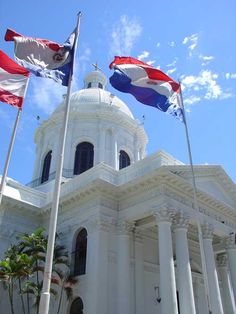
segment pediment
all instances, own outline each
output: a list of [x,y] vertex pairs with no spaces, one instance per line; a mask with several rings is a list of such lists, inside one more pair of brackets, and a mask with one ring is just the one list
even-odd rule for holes
[[[219,201],[228,205],[232,207],[236,208],[236,186],[235,184],[223,169],[221,166],[216,166],[203,165],[199,166],[194,166],[194,172],[197,188],[208,194]],[[171,167],[171,172],[192,183],[192,175],[190,166],[184,165],[186,166],[177,166]]]

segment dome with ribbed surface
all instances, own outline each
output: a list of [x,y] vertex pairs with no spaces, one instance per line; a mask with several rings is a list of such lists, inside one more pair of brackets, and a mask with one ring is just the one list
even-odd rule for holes
[[[105,90],[104,88],[106,84],[106,77],[101,71],[95,70],[87,75],[84,80],[85,88],[76,92],[74,92],[71,96],[70,111],[88,112],[89,111],[104,107],[114,107],[120,111],[124,113],[131,118],[134,119],[133,115],[127,105],[121,100],[117,97],[111,93]],[[65,103],[64,101],[62,104],[57,107],[53,114],[56,114],[62,111]]]

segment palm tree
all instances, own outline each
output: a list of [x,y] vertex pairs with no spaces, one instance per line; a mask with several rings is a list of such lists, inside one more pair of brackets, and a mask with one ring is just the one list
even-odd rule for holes
[[28,275],[29,275],[30,271],[29,264],[30,264],[30,260],[28,256],[27,255],[23,253],[19,253],[16,247],[12,246],[6,253],[5,255],[5,259],[1,260],[0,263],[0,280],[2,280],[5,284],[7,288],[8,292],[9,300],[10,301],[11,313],[14,314],[14,283],[18,280],[19,285],[21,294],[21,301],[22,305],[23,313],[25,313],[24,301],[23,300],[22,293],[21,278],[23,278]]
[[15,260],[18,265],[18,272],[16,273],[16,277],[18,281],[19,288],[19,292],[22,306],[23,313],[25,314],[25,306],[23,296],[22,285],[22,281],[30,276],[32,272],[32,261],[30,257],[26,254],[21,252],[21,251],[20,247],[16,245],[13,245],[6,251],[5,256],[11,260]]
[[59,314],[61,306],[63,294],[64,291],[66,294],[67,300],[71,300],[73,297],[73,286],[77,283],[78,279],[75,276],[71,275],[69,270],[65,271],[67,272],[61,272],[60,275],[60,282],[59,284],[60,288],[60,292],[58,306],[57,314]]

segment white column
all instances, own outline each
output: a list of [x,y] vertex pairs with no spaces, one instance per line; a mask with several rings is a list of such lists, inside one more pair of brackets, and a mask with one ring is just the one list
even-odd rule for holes
[[227,243],[227,249],[228,259],[230,274],[231,281],[235,299],[236,301],[236,247],[235,238],[235,234],[233,234],[228,238]]
[[118,160],[119,156],[118,152],[117,135],[116,133],[113,129],[112,132],[112,146],[111,153],[112,163],[112,167],[116,170],[120,169],[119,168],[119,158]]
[[105,131],[105,129],[101,127],[99,129],[99,139],[98,156],[98,163],[105,162],[105,134],[106,136]]
[[172,213],[167,209],[162,209],[155,213],[156,221],[158,228],[159,257],[160,271],[160,286],[161,308],[161,313],[165,314],[169,313],[174,314],[178,314],[177,302],[176,289],[175,274],[173,256],[172,240],[171,227],[171,219]]
[[118,288],[117,295],[117,314],[131,314],[131,262],[130,260],[131,254],[130,250],[131,246],[130,235],[133,228],[133,224],[131,224],[125,221],[120,221],[117,226],[118,234],[117,257],[117,284]]
[[138,142],[138,138],[137,133],[134,138],[134,162],[136,162],[140,160],[139,147],[138,148],[139,143]]
[[219,254],[217,258],[218,271],[219,277],[221,281],[221,287],[220,287],[224,312],[224,314],[227,314],[236,313],[236,309],[235,307],[233,293],[230,282],[229,277],[228,270],[227,266],[228,266],[227,260],[227,256],[224,252],[223,254]]
[[176,251],[177,273],[177,286],[179,297],[180,314],[196,314],[194,297],[193,288],[192,277],[190,263],[188,245],[187,235],[188,221],[183,215],[184,214],[179,213],[174,220],[175,224],[174,226],[176,245]]
[[135,229],[134,248],[135,276],[135,314],[143,314],[145,313],[144,294],[144,285],[145,287],[144,280],[144,264],[143,239],[140,233],[136,230]]
[[112,223],[109,217],[104,216],[98,217],[95,216],[89,221],[88,226],[88,243],[87,262],[86,273],[88,274],[87,301],[86,299],[85,314],[109,314],[108,307],[108,294],[109,296],[108,287],[108,252],[109,248],[108,244],[109,238],[109,229]]
[[212,314],[223,314],[223,309],[220,292],[218,279],[214,254],[212,243],[213,237],[213,227],[207,224],[203,226],[203,244],[205,255],[206,263],[206,267],[208,279],[209,289],[209,295],[212,308]]

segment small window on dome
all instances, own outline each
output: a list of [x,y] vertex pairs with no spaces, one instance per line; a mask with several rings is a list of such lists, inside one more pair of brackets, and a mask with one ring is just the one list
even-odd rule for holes
[[91,88],[92,84],[90,81],[87,86],[87,88]]
[[103,88],[103,87],[102,83],[99,82],[98,84],[98,88],[104,89]]
[[119,169],[122,169],[130,165],[130,159],[129,155],[124,151],[122,150],[120,151],[119,162]]
[[49,180],[49,175],[51,162],[52,156],[52,150],[50,150],[45,157],[44,160],[41,179],[41,184]]

